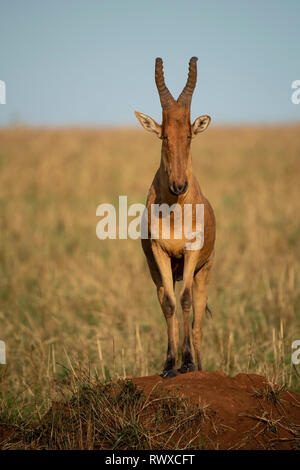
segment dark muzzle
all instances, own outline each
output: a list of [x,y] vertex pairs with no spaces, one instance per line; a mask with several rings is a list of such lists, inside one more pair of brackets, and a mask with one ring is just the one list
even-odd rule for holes
[[182,184],[179,184],[174,181],[169,187],[170,192],[175,195],[180,195],[185,193],[187,189],[188,185],[188,183],[187,181]]

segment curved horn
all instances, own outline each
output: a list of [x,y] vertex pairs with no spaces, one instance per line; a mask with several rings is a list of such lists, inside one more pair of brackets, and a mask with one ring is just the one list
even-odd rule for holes
[[163,110],[166,109],[172,105],[175,101],[165,84],[164,78],[163,67],[163,62],[161,58],[156,58],[155,69],[155,79],[161,103]]
[[198,58],[193,56],[190,60],[189,65],[189,72],[187,82],[185,87],[179,97],[177,101],[178,103],[179,104],[186,107],[190,107],[192,96],[196,85],[197,77],[197,62]]

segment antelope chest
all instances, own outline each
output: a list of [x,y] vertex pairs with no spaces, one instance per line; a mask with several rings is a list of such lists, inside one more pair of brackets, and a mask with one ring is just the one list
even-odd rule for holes
[[179,258],[180,258],[184,255],[185,247],[186,243],[185,240],[180,240],[168,239],[170,240],[162,239],[158,239],[157,242],[162,248],[163,250],[167,252],[170,257]]
[[180,258],[183,256],[187,241],[184,232],[184,227],[182,219],[182,214],[180,206],[173,211],[167,214],[161,213],[156,213],[153,210],[149,219],[150,223],[150,238],[160,245],[162,249],[168,253],[170,257]]

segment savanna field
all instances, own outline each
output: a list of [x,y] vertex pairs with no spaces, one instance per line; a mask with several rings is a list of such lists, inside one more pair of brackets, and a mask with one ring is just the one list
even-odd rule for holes
[[[102,384],[121,379],[158,374],[162,370],[167,344],[166,326],[139,240],[99,240],[96,236],[96,208],[101,203],[118,204],[119,195],[128,195],[128,204],[145,202],[148,190],[160,160],[160,141],[151,135],[135,129],[51,129],[10,128],[0,130],[0,339],[6,342],[8,364],[0,366],[0,422],[37,421],[61,398],[62,391],[68,396],[70,382],[94,380]],[[213,315],[204,319],[202,364],[205,371],[221,370],[230,376],[243,372],[263,375],[272,382],[300,393],[299,367],[291,364],[292,342],[300,338],[300,284],[299,280],[300,236],[299,210],[300,126],[270,127],[212,127],[192,143],[193,166],[203,191],[214,208],[217,222],[216,252],[208,303]],[[126,386],[120,396],[130,392],[129,381]]]

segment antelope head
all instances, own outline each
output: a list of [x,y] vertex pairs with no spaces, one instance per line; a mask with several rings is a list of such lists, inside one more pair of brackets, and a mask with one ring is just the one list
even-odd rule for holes
[[136,116],[144,129],[154,133],[162,140],[162,164],[167,180],[169,191],[174,195],[184,194],[187,190],[189,183],[189,176],[188,171],[190,160],[190,147],[192,139],[207,128],[211,119],[208,115],[199,116],[191,125],[190,116],[190,109],[193,92],[196,86],[197,74],[197,57],[191,57],[189,64],[189,72],[187,82],[177,101],[175,100],[165,84],[163,70],[163,62],[161,58],[156,58],[155,73],[155,79],[159,95],[162,108],[162,125],[158,124],[154,119],[142,113],[135,111]]

